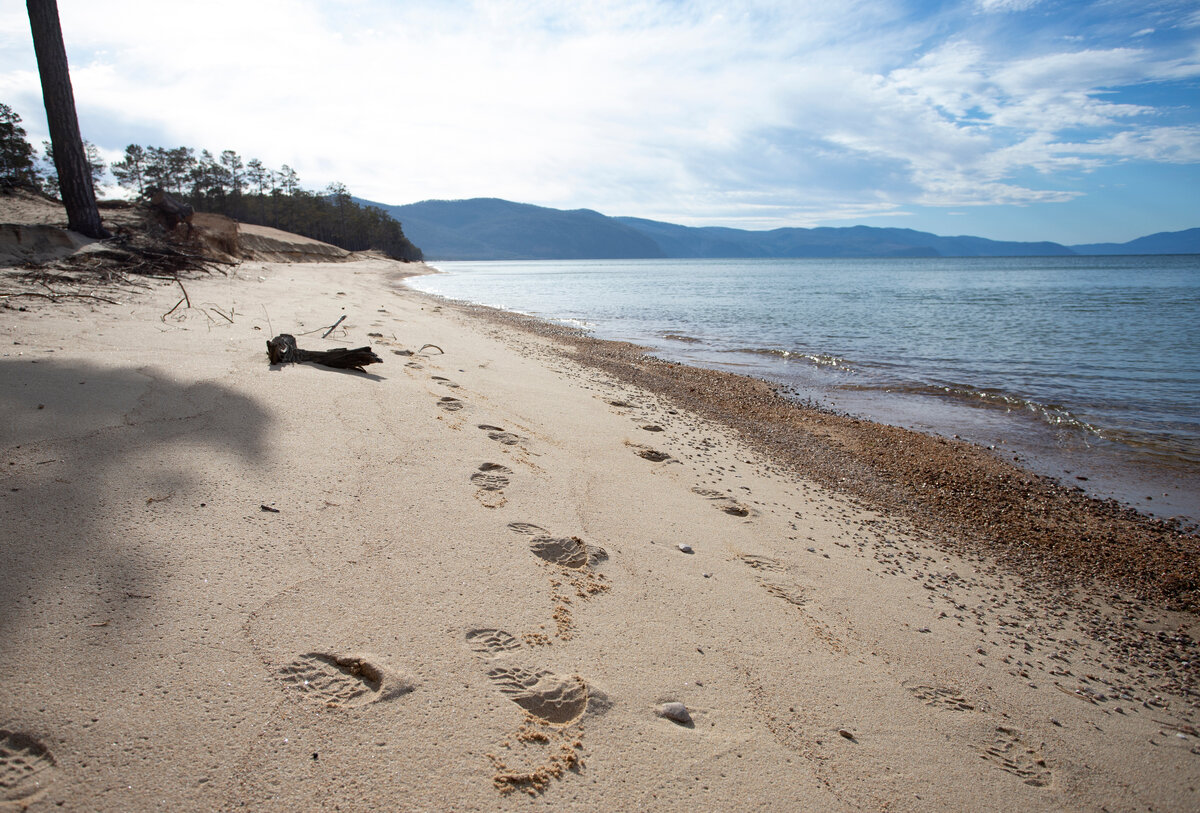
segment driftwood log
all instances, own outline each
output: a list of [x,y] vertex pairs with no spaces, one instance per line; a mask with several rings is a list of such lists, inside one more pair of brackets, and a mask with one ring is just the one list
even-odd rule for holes
[[294,336],[287,334],[281,334],[266,342],[270,364],[280,364],[310,362],[337,369],[354,369],[365,373],[363,366],[374,363],[382,363],[382,359],[369,347],[352,348],[339,348],[323,351],[312,351],[298,348]]
[[165,222],[168,228],[172,228],[184,222],[191,227],[194,210],[191,205],[175,198],[160,189],[156,189],[152,192],[150,202],[152,207],[158,212]]

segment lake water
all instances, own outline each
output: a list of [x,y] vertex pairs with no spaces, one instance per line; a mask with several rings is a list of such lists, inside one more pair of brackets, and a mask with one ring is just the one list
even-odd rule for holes
[[411,278],[411,287],[446,297],[526,313],[587,328],[595,337],[634,341],[671,360],[745,373],[787,384],[799,398],[871,419],[969,439],[1017,457],[1024,465],[1100,496],[1113,496],[1154,515],[1200,518],[1200,256],[1016,258],[437,262],[442,274]]

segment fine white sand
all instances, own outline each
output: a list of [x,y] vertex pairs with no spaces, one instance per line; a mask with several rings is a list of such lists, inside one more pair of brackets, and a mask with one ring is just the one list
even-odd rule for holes
[[[593,810],[1196,810],[1200,752],[1187,699],[1138,690],[1105,639],[986,561],[965,561],[753,455],[736,439],[657,396],[616,382],[561,355],[552,343],[408,292],[398,279],[412,267],[377,258],[325,264],[243,263],[228,273],[184,281],[193,307],[168,312],[181,296],[174,283],[112,292],[121,303],[25,301],[0,308],[0,802],[34,810],[500,810],[533,808]],[[285,331],[307,350],[371,344],[384,361],[359,374],[306,365],[269,368],[264,341]],[[1144,607],[1144,621],[1169,636],[1195,619]],[[683,726],[656,713],[670,701],[684,703],[693,722]],[[1079,598],[1104,613],[1099,595]]]

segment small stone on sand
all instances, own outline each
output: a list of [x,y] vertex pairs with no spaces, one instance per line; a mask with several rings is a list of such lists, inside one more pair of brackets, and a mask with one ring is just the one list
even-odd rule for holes
[[692,719],[685,705],[680,702],[667,702],[658,707],[657,712],[658,716],[666,718],[681,725],[688,725],[692,724]]
[[676,547],[682,552],[688,554],[694,553],[694,551],[690,545],[684,544],[680,544]]

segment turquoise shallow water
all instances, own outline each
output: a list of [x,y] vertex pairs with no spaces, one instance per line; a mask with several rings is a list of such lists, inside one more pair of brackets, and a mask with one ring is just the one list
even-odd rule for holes
[[869,418],[967,438],[1005,451],[1035,469],[1156,514],[1200,517],[1200,256],[1040,258],[570,261],[434,263],[444,274],[413,278],[409,284],[422,291],[581,325],[601,338],[633,340],[672,360],[739,371],[788,384],[798,397]]

